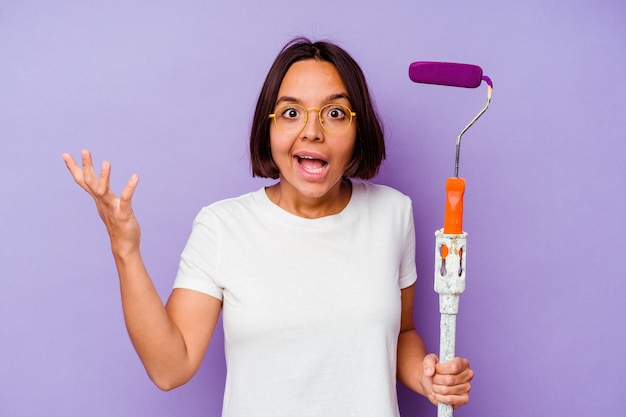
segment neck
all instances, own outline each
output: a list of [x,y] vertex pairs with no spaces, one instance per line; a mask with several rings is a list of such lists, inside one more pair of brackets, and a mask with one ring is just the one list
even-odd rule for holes
[[352,185],[349,179],[342,179],[327,193],[320,197],[311,197],[303,195],[298,192],[283,181],[266,188],[266,193],[272,202],[287,211],[297,216],[305,218],[314,219],[336,214],[340,213],[347,205],[350,201],[352,190]]

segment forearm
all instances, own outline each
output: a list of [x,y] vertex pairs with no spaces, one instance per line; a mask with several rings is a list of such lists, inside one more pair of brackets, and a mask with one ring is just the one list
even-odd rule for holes
[[422,395],[426,396],[427,394],[422,383],[423,377],[423,364],[424,358],[427,352],[423,341],[417,332],[413,329],[409,329],[401,332],[398,339],[397,362],[397,379],[410,389]]
[[123,255],[114,252],[114,257],[119,274],[122,305],[126,324],[132,343],[152,381],[161,389],[171,389],[184,383],[193,375],[184,340],[181,333],[169,316],[158,293],[155,288],[144,265],[139,250],[134,250]]

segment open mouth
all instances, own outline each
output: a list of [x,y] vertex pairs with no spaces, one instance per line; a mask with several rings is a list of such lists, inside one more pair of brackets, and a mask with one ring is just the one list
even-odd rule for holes
[[309,156],[304,155],[300,156],[295,156],[299,165],[300,165],[305,172],[312,174],[319,174],[323,172],[328,165],[328,161],[327,161]]

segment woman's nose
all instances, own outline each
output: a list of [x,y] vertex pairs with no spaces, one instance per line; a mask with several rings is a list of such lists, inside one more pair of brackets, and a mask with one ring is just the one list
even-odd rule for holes
[[319,109],[313,108],[315,109],[308,109],[308,116],[304,127],[301,133],[302,139],[306,139],[311,140],[320,141],[324,139],[324,130],[321,124],[319,117]]

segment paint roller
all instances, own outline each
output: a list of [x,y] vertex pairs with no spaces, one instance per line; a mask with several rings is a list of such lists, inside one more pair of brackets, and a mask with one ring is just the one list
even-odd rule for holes
[[[443,229],[436,231],[435,260],[435,290],[439,295],[439,307],[441,315],[440,328],[440,360],[443,364],[455,357],[456,317],[460,295],[465,289],[466,246],[467,234],[463,232],[462,220],[463,212],[463,198],[465,190],[465,180],[458,177],[461,137],[488,108],[491,100],[493,85],[489,77],[483,75],[482,69],[477,65],[445,62],[415,62],[409,65],[409,77],[413,82],[468,88],[477,88],[484,80],[488,86],[487,103],[460,133],[457,138],[454,176],[446,180],[446,203]],[[438,417],[451,417],[453,412],[452,405],[438,403]]]
[[412,81],[419,83],[431,84],[469,88],[477,88],[484,80],[488,86],[487,104],[483,108],[458,135],[456,145],[455,169],[453,178],[448,178],[446,182],[446,207],[444,219],[444,234],[462,234],[463,197],[465,190],[465,180],[458,177],[461,137],[487,109],[491,100],[493,85],[489,77],[483,75],[483,69],[476,65],[446,62],[430,62],[423,61],[410,63],[409,76]]

